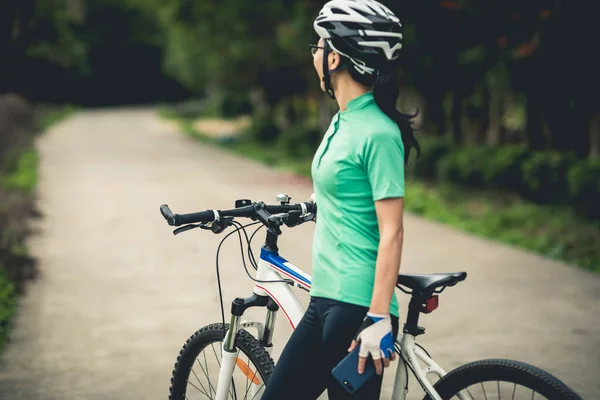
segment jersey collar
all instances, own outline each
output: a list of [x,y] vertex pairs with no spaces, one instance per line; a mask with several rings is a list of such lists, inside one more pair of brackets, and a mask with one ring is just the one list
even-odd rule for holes
[[342,111],[342,113],[346,113],[351,112],[357,110],[374,101],[374,96],[372,91],[363,94],[359,96],[352,99],[348,102],[346,110]]

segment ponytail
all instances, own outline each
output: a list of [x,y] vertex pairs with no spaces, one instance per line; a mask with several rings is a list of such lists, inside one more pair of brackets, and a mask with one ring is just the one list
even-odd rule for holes
[[373,92],[376,103],[383,112],[398,125],[401,135],[405,151],[405,157],[404,161],[407,165],[411,147],[415,147],[417,154],[417,159],[420,155],[421,151],[420,145],[414,136],[414,130],[412,126],[412,119],[418,115],[418,111],[413,115],[402,113],[396,109],[396,104],[400,93],[399,88],[395,82],[391,73],[383,73],[377,77],[374,87]]
[[[396,109],[396,104],[399,97],[399,88],[395,81],[392,73],[388,71],[382,71],[377,75],[376,80],[374,75],[358,73],[355,68],[349,67],[348,69],[352,78],[358,82],[369,86],[374,85],[373,93],[376,103],[382,111],[398,125],[400,131],[405,153],[404,162],[408,163],[410,151],[413,146],[416,149],[418,158],[421,153],[421,148],[414,136],[414,130],[412,126],[412,119],[418,115],[418,111],[413,115],[402,113]],[[342,59],[348,67],[351,64],[348,59],[344,57]]]

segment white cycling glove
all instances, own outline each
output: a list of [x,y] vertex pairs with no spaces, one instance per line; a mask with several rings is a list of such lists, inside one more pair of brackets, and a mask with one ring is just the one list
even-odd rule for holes
[[390,358],[395,351],[393,340],[391,320],[389,314],[375,314],[368,312],[362,324],[357,333],[355,340],[360,343],[359,356],[366,357],[370,354],[374,360],[382,358]]

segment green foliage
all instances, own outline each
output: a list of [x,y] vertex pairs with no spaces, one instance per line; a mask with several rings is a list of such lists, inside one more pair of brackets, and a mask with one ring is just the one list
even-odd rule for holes
[[[593,271],[600,272],[600,223],[582,221],[568,207],[539,205],[522,199],[518,195],[479,190],[443,183],[429,184],[407,177],[407,196],[405,200],[406,211],[447,224],[464,231],[526,249],[534,251],[549,257],[573,263]],[[218,144],[230,150],[272,166],[292,171],[310,179],[312,156],[294,158],[292,154],[298,154],[292,143],[296,143],[292,138],[300,135],[300,129],[294,127],[287,146],[281,146],[286,140],[281,138],[278,142],[260,144],[252,140],[246,140],[227,145]],[[491,148],[479,152],[474,149],[468,153],[461,153],[464,159],[489,152],[492,168],[482,170],[479,174],[482,180],[486,177],[492,181],[502,181],[513,173],[491,173],[512,160],[520,160],[523,156],[519,147],[511,149]],[[580,179],[591,169],[597,172],[599,167],[594,162],[594,166],[579,167],[580,171],[571,173]],[[200,134],[194,131],[195,136],[202,140],[207,140]],[[587,184],[579,184],[582,190]]]
[[5,268],[0,264],[0,354],[4,348],[4,345],[9,338],[11,327],[12,318],[15,312],[16,304],[16,296],[14,284],[8,276]]
[[33,192],[37,182],[37,177],[38,155],[34,149],[28,149],[21,153],[15,166],[8,171],[4,175],[0,174],[0,185],[6,189],[11,189],[22,190],[28,192]]
[[37,122],[37,132],[41,132],[45,130],[63,120],[75,112],[78,108],[77,106],[68,104],[66,105],[57,105],[41,104],[36,106]]
[[211,115],[226,118],[230,118],[252,113],[252,106],[247,95],[231,90],[224,90],[226,91],[221,91],[215,95],[207,105],[207,109],[212,110]]
[[573,197],[576,208],[582,216],[595,219],[600,220],[600,159],[589,159],[581,161],[570,168],[568,172],[569,193]]
[[409,181],[407,185],[407,195],[405,206],[407,210],[430,219],[445,223],[470,233],[534,251],[549,257],[577,264],[593,271],[600,272],[600,224],[581,221],[568,208],[543,206],[521,200],[514,196],[505,196],[501,198],[495,193],[467,191],[449,186],[439,186],[425,185],[417,181]]
[[534,152],[529,158],[523,162],[522,167],[523,179],[526,184],[526,191],[525,195],[536,201],[546,203],[555,203],[568,201],[569,186],[568,185],[567,174],[570,167],[575,164],[577,160],[575,156],[570,154],[565,154],[555,150]]
[[504,188],[513,192],[520,193],[523,191],[523,182],[521,170],[521,166],[529,153],[528,149],[524,146],[514,146],[498,147],[489,154],[489,158],[485,164],[483,172],[483,180],[486,186],[491,188],[495,187]]
[[480,147],[473,147],[463,148],[446,154],[439,162],[437,169],[437,177],[442,181],[449,182],[472,187],[482,187],[485,181],[484,174],[488,161],[495,150],[491,147],[484,146]]
[[278,141],[278,147],[288,156],[294,159],[310,159],[318,146],[321,133],[318,128],[306,128],[305,126],[297,124],[285,129],[280,135]]
[[22,33],[29,38],[26,52],[26,56],[47,60],[64,68],[73,68],[82,73],[89,68],[87,57],[87,43],[78,36],[75,31],[82,22],[82,14],[77,1],[46,1],[36,0],[34,6],[34,11],[32,19]]
[[0,170],[0,352],[9,337],[11,325],[17,302],[17,296],[23,292],[26,281],[35,277],[37,271],[35,261],[29,256],[26,245],[26,241],[31,232],[27,220],[34,216],[34,190],[37,182],[38,158],[32,140],[35,134],[48,128],[71,112],[72,107],[39,106],[34,113],[29,103],[15,96],[0,96],[0,135],[4,140],[3,147],[3,164]]
[[272,113],[267,111],[257,111],[253,116],[251,125],[245,134],[258,143],[269,144],[273,143],[279,136],[281,132],[275,121]]
[[421,148],[421,154],[418,160],[415,157],[411,168],[407,169],[407,172],[415,176],[427,179],[431,179],[435,178],[438,164],[441,159],[452,149],[452,141],[447,137],[437,137],[426,136],[418,138]]

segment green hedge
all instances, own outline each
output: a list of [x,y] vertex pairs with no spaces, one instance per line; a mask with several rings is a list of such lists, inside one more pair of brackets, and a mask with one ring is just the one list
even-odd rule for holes
[[517,145],[501,146],[478,146],[457,148],[449,144],[446,138],[425,138],[422,142],[422,157],[411,167],[411,173],[415,177],[477,189],[500,189],[507,192],[518,194],[523,197],[541,204],[573,205],[578,214],[587,218],[600,219],[600,161],[588,159],[581,160],[572,155],[553,150],[531,151],[524,146]]
[[[425,181],[422,177],[435,178],[443,159],[456,160],[456,162],[444,161],[448,168],[469,169],[471,160],[483,170],[475,173],[456,172],[457,179],[472,180],[475,175],[480,185],[487,186],[500,185],[506,188],[524,189],[522,165],[531,155],[524,147],[512,146],[474,150],[453,148],[445,139],[429,138],[419,139],[423,147],[420,160],[412,157],[407,172],[407,196],[405,204],[406,210],[475,234],[522,248],[529,249],[553,258],[570,262],[600,273],[600,223],[591,221],[581,221],[570,208],[559,205],[540,205],[515,194],[469,188],[451,183]],[[288,170],[310,177],[312,154],[305,157],[303,147],[308,146],[309,129],[293,126],[279,133],[275,140],[259,143],[248,135],[244,139],[231,143],[213,142],[217,145],[277,168]],[[600,171],[600,163],[587,161],[570,168],[569,180],[571,191],[582,199],[591,199],[590,193],[598,193],[598,181],[591,178]],[[191,125],[182,124],[183,130],[203,141],[212,141],[193,129]],[[316,128],[314,134],[318,143],[321,132]],[[273,122],[263,122],[254,126],[269,126]],[[595,211],[595,206],[588,206],[587,211]]]
[[0,95],[0,161],[0,224],[0,353],[9,337],[12,321],[18,300],[18,296],[24,292],[26,283],[37,275],[37,267],[34,259],[28,254],[26,241],[31,232],[26,221],[36,216],[34,191],[37,183],[38,157],[33,143],[37,135],[72,112],[74,108],[69,106],[39,105],[34,107],[18,95]]
[[586,159],[574,165],[569,169],[568,174],[569,193],[573,200],[577,211],[583,217],[600,220],[600,159]]
[[534,152],[523,162],[522,169],[523,178],[526,183],[526,189],[524,195],[537,202],[550,204],[563,203],[567,203],[572,200],[569,195],[569,187],[567,178],[569,169],[575,165],[577,161],[576,157],[572,155],[559,152],[554,150]]
[[418,161],[414,161],[415,157],[413,157],[411,152],[411,167],[407,171],[407,173],[423,178],[432,179],[436,177],[437,173],[437,165],[440,159],[452,150],[451,140],[444,138],[432,138],[426,136],[422,138],[418,138],[421,148],[421,154]]

